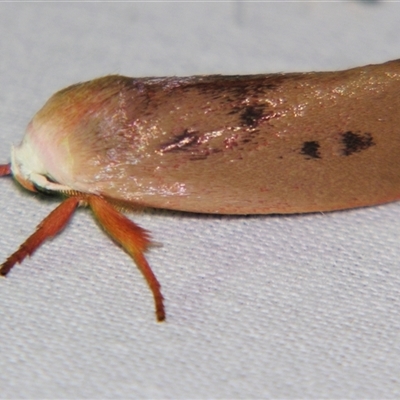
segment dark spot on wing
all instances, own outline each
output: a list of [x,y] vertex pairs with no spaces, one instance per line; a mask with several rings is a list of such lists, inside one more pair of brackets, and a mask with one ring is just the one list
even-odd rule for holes
[[162,144],[157,152],[160,154],[171,153],[175,153],[179,152],[190,160],[194,161],[206,159],[212,155],[222,152],[221,148],[217,146],[211,146],[209,142],[209,138],[205,135],[200,134],[200,132],[188,129],[185,129],[183,133],[175,136],[170,140]]
[[343,153],[346,156],[352,155],[354,153],[362,151],[367,149],[375,144],[372,137],[371,133],[366,133],[362,134],[349,131],[342,134],[342,142],[344,146]]
[[276,90],[286,83],[304,79],[304,74],[298,73],[291,73],[289,74],[271,74],[249,75],[233,75],[229,76],[219,75],[202,76],[194,77],[181,85],[180,90],[184,91],[193,90],[193,89],[209,96],[213,99],[224,99],[228,102],[243,102],[250,99],[254,101],[257,99],[263,99],[268,98],[271,92]]
[[306,159],[317,158],[321,158],[319,150],[320,146],[320,144],[316,141],[307,141],[305,142],[304,142],[302,147],[301,150],[301,154],[305,155]]
[[298,74],[261,74],[259,75],[213,75],[201,77],[197,77],[197,79],[189,84],[188,87],[193,87],[193,85],[204,93],[217,92],[232,92],[238,95],[248,95],[249,93],[262,92],[275,89],[281,85],[286,81],[294,78],[294,75],[300,75]]
[[198,140],[198,132],[192,131],[185,129],[183,133],[175,136],[172,140],[162,144],[160,147],[160,152],[164,153],[168,152],[181,151],[186,150],[190,147],[196,144]]
[[246,106],[240,116],[240,118],[242,125],[248,126],[253,128],[257,126],[260,120],[263,116],[264,107],[262,106]]

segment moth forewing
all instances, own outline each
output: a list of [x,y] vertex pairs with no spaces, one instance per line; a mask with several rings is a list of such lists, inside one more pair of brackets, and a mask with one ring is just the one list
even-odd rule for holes
[[400,195],[399,161],[400,157],[400,60],[350,69],[345,71],[233,76],[222,75],[160,78],[134,78],[112,75],[71,86],[56,93],[32,119],[21,144],[13,149],[11,165],[0,166],[0,175],[12,175],[28,190],[62,191],[68,198],[41,223],[34,234],[2,265],[0,273],[4,275],[27,255],[31,254],[45,239],[53,236],[63,228],[78,205],[87,203],[107,233],[131,255],[147,280],[155,299],[157,319],[162,321],[165,316],[159,284],[143,254],[149,243],[148,233],[117,211],[113,205],[144,206],[202,213],[239,214],[299,213],[335,210],[373,205],[398,200]]

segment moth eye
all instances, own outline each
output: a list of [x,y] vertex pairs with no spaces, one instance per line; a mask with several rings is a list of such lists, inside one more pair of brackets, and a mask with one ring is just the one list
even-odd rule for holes
[[49,182],[54,183],[58,183],[58,182],[48,175],[45,175],[44,178]]
[[38,185],[35,183],[33,183],[33,186],[36,192],[48,195],[56,195],[57,193],[56,191],[50,190]]

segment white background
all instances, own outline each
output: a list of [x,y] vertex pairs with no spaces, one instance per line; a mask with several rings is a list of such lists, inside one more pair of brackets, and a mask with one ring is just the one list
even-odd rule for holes
[[[400,398],[400,202],[378,207],[314,215],[240,217],[195,215],[163,211],[129,214],[133,220],[152,232],[154,239],[164,245],[150,250],[147,257],[161,283],[166,304],[167,322],[156,324],[151,294],[134,264],[97,226],[88,210],[79,210],[66,230],[0,281],[0,398],[9,398],[281,398]],[[19,143],[29,120],[53,92],[70,84],[111,73],[133,76],[157,76],[219,73],[236,74],[287,71],[332,70],[385,61],[400,57],[400,3],[351,1],[343,2],[221,2],[156,3],[0,3],[0,161],[9,162],[10,145]],[[19,189],[10,178],[0,179],[0,259],[7,258],[57,204],[57,199],[46,200]]]

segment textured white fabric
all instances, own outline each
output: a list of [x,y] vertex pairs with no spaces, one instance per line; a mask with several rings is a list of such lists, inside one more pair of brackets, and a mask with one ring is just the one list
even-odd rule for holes
[[[379,207],[324,214],[286,216],[222,217],[157,211],[130,216],[138,223],[152,232],[154,239],[164,245],[150,250],[148,259],[163,286],[168,322],[156,324],[150,291],[132,261],[102,233],[87,210],[79,210],[64,233],[40,249],[0,283],[0,398],[193,398],[380,398],[400,398],[400,223],[400,202]],[[340,69],[397,58],[400,54],[400,3],[342,2],[254,3],[244,2],[208,3],[0,3],[0,162],[8,162],[10,145],[18,143],[30,118],[52,93],[69,84],[114,72],[134,76],[248,73]],[[9,179],[1,179],[0,259],[5,259],[58,203],[58,199],[45,199],[22,191]]]

